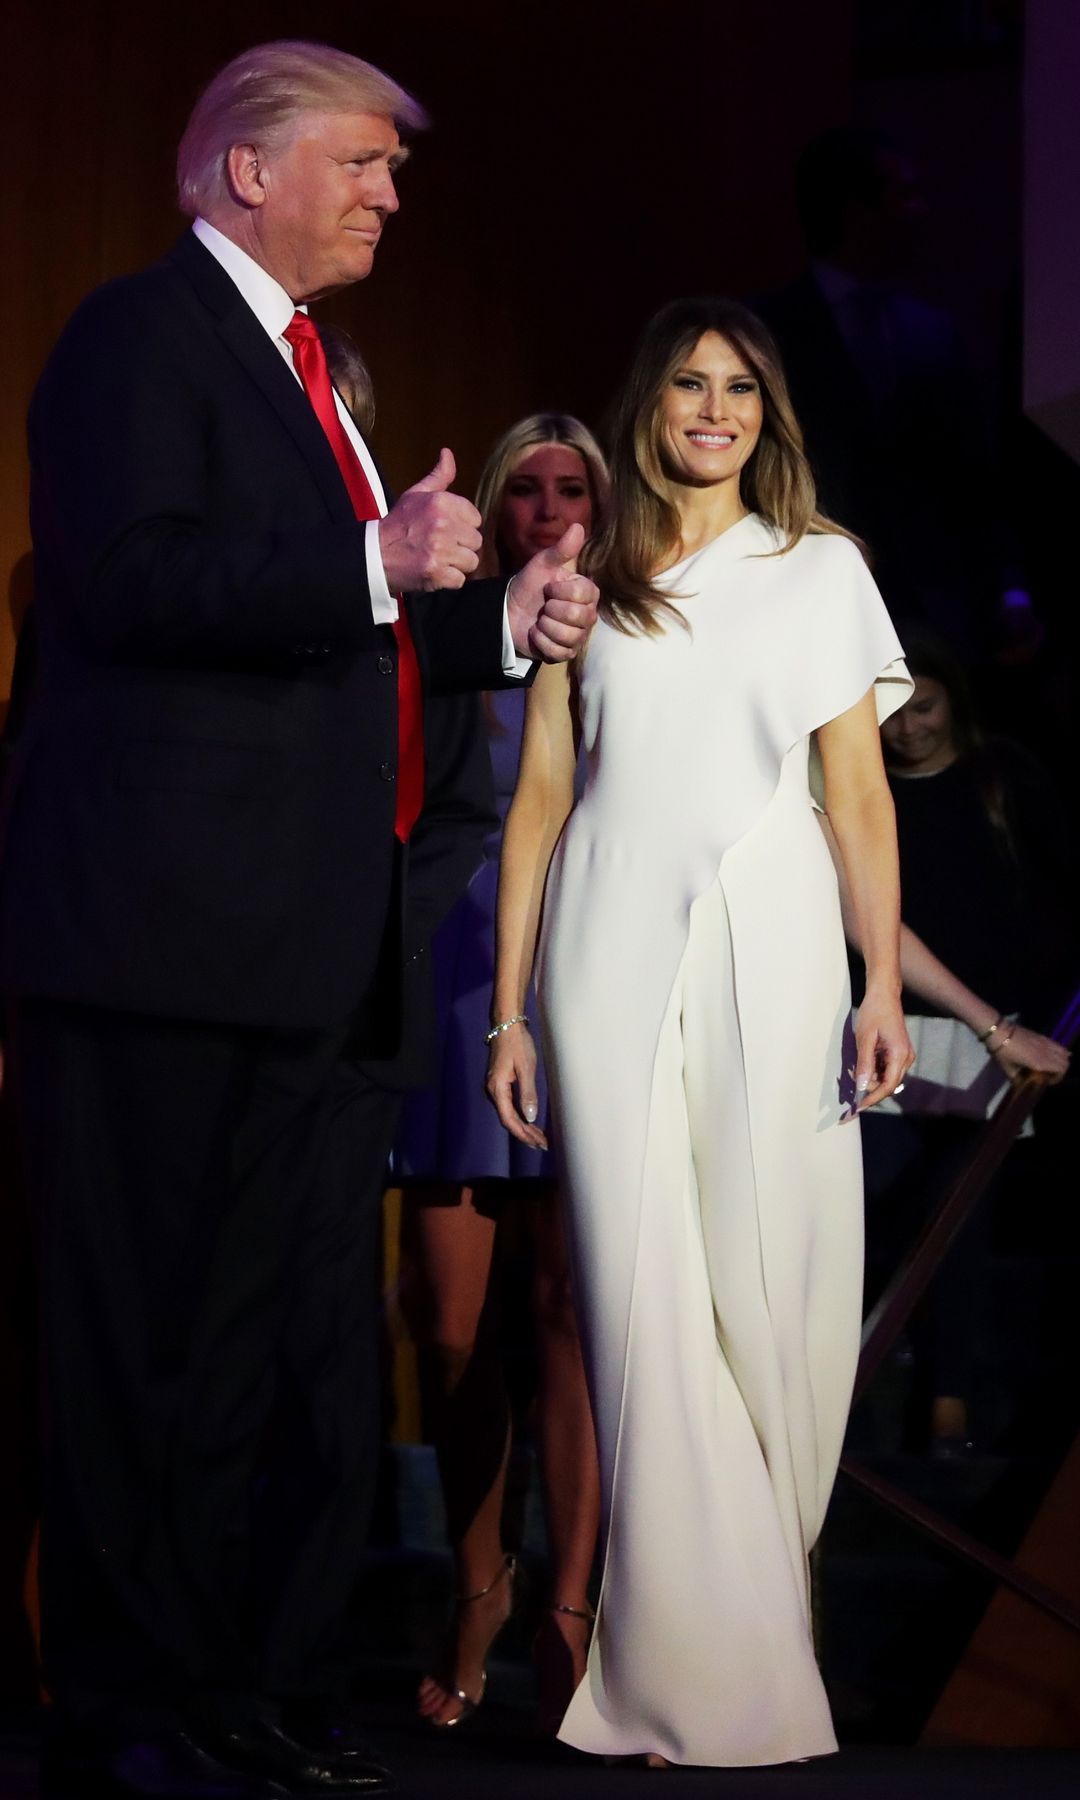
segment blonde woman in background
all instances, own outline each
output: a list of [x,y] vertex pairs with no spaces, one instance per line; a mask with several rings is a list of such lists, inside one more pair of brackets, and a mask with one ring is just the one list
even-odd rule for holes
[[[534,1645],[542,1727],[553,1733],[583,1672],[592,1616],[587,1591],[598,1529],[598,1483],[593,1429],[574,1315],[554,1165],[548,1151],[508,1139],[484,1098],[485,1038],[494,965],[494,918],[501,826],[487,841],[485,862],[433,945],[440,1037],[436,1080],[406,1102],[394,1166],[404,1188],[404,1305],[420,1347],[423,1385],[435,1441],[456,1571],[455,1616],[441,1662],[420,1684],[418,1709],[435,1728],[464,1723],[483,1697],[486,1657],[513,1604],[514,1562],[503,1550],[501,1522],[510,1434],[510,1411],[499,1343],[498,1221],[512,1201],[524,1209],[534,1257],[533,1301],[539,1356],[537,1439],[551,1563],[551,1598]],[[547,412],[519,420],[496,444],[481,475],[476,501],[484,521],[484,572],[512,576],[535,551],[556,544],[571,524],[581,523],[588,535],[601,520],[609,486],[597,441],[577,419]],[[500,820],[513,793],[524,719],[524,692],[484,696]],[[542,1068],[538,1071],[537,1116],[547,1116]],[[522,995],[522,1011],[533,1014],[532,992]]]

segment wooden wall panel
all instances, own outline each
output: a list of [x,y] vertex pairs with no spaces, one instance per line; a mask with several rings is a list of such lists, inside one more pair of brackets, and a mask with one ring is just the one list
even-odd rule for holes
[[[1080,1635],[1002,1586],[997,1590],[924,1728],[921,1743],[936,1747],[962,1746],[1080,1748]],[[1075,1608],[1080,1605],[1080,1438],[1076,1439],[1016,1554],[1018,1568]]]

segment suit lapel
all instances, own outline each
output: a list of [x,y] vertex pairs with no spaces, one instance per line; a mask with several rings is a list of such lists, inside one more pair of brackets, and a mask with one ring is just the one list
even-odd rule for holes
[[218,335],[264,396],[300,450],[322,494],[332,518],[344,522],[355,521],[355,512],[328,440],[303,389],[290,372],[281,355],[226,272],[192,233],[185,235],[169,254],[169,260],[181,271],[213,318]]

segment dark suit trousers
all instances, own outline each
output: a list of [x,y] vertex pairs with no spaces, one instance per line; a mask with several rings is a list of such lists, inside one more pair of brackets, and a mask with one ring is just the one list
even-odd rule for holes
[[351,1061],[345,1031],[282,1034],[160,1020],[72,1005],[30,1000],[15,1012],[15,1071],[40,1246],[45,1409],[42,1599],[46,1683],[70,1719],[110,1726],[192,1704],[243,1708],[251,1696],[331,1695],[349,1682],[349,1604],[366,1527],[377,1459],[376,1243],[378,1202],[399,1103]]

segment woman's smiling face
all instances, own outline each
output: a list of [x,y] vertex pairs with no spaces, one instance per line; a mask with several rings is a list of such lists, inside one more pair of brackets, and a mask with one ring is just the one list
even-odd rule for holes
[[721,334],[710,330],[701,337],[684,363],[676,370],[660,396],[660,451],[665,474],[674,483],[707,487],[735,478],[753,453],[761,432],[764,414],[761,385],[744,358]]

